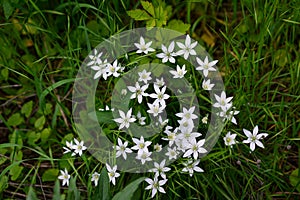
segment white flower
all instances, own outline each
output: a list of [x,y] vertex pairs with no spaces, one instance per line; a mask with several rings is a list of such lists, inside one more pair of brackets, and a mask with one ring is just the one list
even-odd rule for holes
[[237,134],[231,134],[231,132],[228,132],[224,138],[223,139],[225,143],[226,146],[228,146],[232,147],[232,145],[236,144],[235,137],[236,139]]
[[243,129],[244,134],[248,137],[248,139],[243,141],[243,143],[250,143],[250,147],[251,151],[254,151],[255,149],[255,145],[260,146],[258,147],[264,148],[264,146],[260,141],[263,137],[267,137],[269,135],[266,133],[262,133],[258,134],[258,128],[257,124],[254,128],[253,133],[252,133],[249,131],[245,129]]
[[126,96],[127,92],[127,90],[126,89],[122,89],[121,91],[121,95],[124,96]]
[[187,130],[193,131],[192,130],[194,127],[194,123],[192,119],[186,120],[188,119],[182,118],[181,120],[177,120],[179,124],[179,130],[183,131],[181,132],[185,132]]
[[173,78],[183,78],[187,71],[185,69],[185,63],[182,67],[181,69],[179,65],[177,65],[176,70],[172,70],[168,71],[173,75]]
[[147,43],[145,43],[145,41],[143,37],[141,35],[140,39],[140,43],[134,43],[134,45],[139,49],[135,52],[138,53],[143,53],[148,54],[148,52],[152,52],[156,51],[154,49],[150,47],[152,43],[152,41],[151,41]]
[[204,172],[204,170],[197,166],[199,164],[200,160],[193,161],[191,158],[190,160],[189,160],[185,163],[182,164],[185,166],[182,170],[184,172],[189,172],[189,174],[192,178],[194,171],[199,172]]
[[143,96],[146,96],[144,97],[148,96],[148,93],[145,93],[145,91],[148,87],[148,84],[144,85],[141,88],[138,82],[136,82],[135,87],[131,86],[128,86],[128,90],[131,92],[133,92],[133,93],[130,98],[131,99],[137,98],[138,99],[138,103],[141,104],[142,102]]
[[196,132],[192,132],[192,127],[191,129],[187,128],[189,129],[180,129],[181,133],[180,132],[177,136],[177,139],[180,139],[187,143],[185,146],[186,148],[190,148],[189,147],[190,144],[187,144],[192,142],[197,139],[196,138],[201,136],[203,134]]
[[167,181],[167,179],[164,179],[159,181],[157,176],[155,176],[153,180],[149,178],[146,178],[145,180],[149,185],[144,189],[148,190],[152,189],[152,194],[151,198],[153,198],[157,192],[158,191],[162,193],[165,193],[165,190],[160,186],[163,186]]
[[208,72],[211,71],[216,71],[216,69],[212,67],[219,61],[217,60],[215,60],[211,62],[208,61],[208,57],[206,55],[204,62],[200,59],[197,57],[196,56],[196,60],[199,65],[196,69],[196,70],[203,71],[204,76],[206,77],[208,76]]
[[99,64],[101,60],[100,57],[101,57],[103,53],[102,52],[98,53],[97,49],[94,49],[93,54],[94,55],[91,55],[87,56],[91,59],[90,60],[87,64],[87,66],[91,66]]
[[117,169],[117,165],[113,166],[113,168],[111,168],[106,162],[106,167],[108,172],[108,176],[111,183],[112,182],[113,185],[115,185],[115,181],[116,181],[115,179],[121,175],[117,172],[116,173]]
[[175,44],[174,41],[172,41],[167,49],[166,46],[162,45],[162,49],[163,53],[160,53],[156,55],[158,58],[162,58],[162,63],[164,63],[168,61],[172,62],[170,63],[175,63],[175,58],[172,56],[176,56],[176,53],[172,52],[174,51]]
[[129,148],[127,148],[128,144],[128,141],[125,141],[124,144],[120,138],[118,138],[118,145],[116,147],[116,157],[118,157],[122,155],[125,160],[127,159],[127,154],[125,153],[132,153],[132,150]]
[[169,130],[173,127],[167,126],[165,131],[163,132],[167,134],[167,137],[166,138],[162,138],[162,140],[170,141],[169,142],[169,146],[172,146],[174,143],[176,139],[176,134],[178,130],[178,128],[177,128],[173,131],[171,131]]
[[94,181],[94,185],[97,186],[98,184],[99,179],[100,175],[100,174],[96,172],[95,171],[92,175],[91,181]]
[[124,127],[129,128],[130,124],[131,123],[137,120],[131,116],[132,112],[132,108],[131,107],[125,116],[125,113],[123,111],[119,110],[119,113],[121,118],[114,119],[115,122],[120,123],[119,128],[120,129],[122,129]]
[[147,72],[145,69],[141,72],[138,72],[139,77],[138,81],[142,82],[140,81],[143,81],[146,85],[148,81],[152,79],[151,76],[151,72]]
[[232,109],[230,108],[235,109],[235,107],[225,107],[225,109],[217,113],[216,114],[221,117],[224,118],[223,120],[228,119],[226,120],[230,120],[233,123],[237,125],[237,122],[235,117],[233,116],[239,114],[239,111],[235,110],[229,110]]
[[213,106],[218,108],[219,106],[223,111],[227,111],[229,107],[230,108],[232,106],[232,102],[231,101],[233,97],[230,97],[226,98],[226,94],[225,91],[222,91],[221,95],[219,96],[215,94],[214,95],[216,99],[217,102],[213,104]]
[[138,120],[138,123],[141,125],[145,125],[146,123],[145,124],[146,117],[142,117],[141,113],[139,110],[136,116]]
[[195,160],[196,159],[198,158],[198,154],[202,154],[207,152],[207,150],[202,147],[204,144],[205,143],[205,139],[203,139],[197,142],[196,139],[193,139],[190,143],[190,145],[188,147],[189,151],[188,149],[183,156],[183,157],[187,157],[191,155],[192,153]]
[[70,142],[66,141],[66,146],[68,147],[64,147],[62,148],[66,151],[62,152],[65,154],[68,153],[72,151],[73,143],[73,141]]
[[168,146],[168,152],[164,155],[169,156],[169,160],[174,159],[176,159],[178,154],[178,150],[177,152],[176,147],[172,148],[169,148]]
[[148,146],[151,145],[152,142],[150,141],[146,141],[145,143],[144,138],[145,137],[141,136],[140,139],[134,138],[132,138],[133,141],[136,145],[131,148],[131,149],[136,150],[138,150],[138,154],[139,152],[141,153],[143,151],[148,151]]
[[206,79],[208,80],[204,80],[202,83],[202,88],[205,90],[209,90],[207,91],[212,90],[212,88],[213,88],[215,84],[211,84],[210,81],[210,79]]
[[208,116],[206,116],[202,118],[202,122],[203,124],[207,124],[208,122]]
[[154,145],[154,149],[156,152],[160,152],[162,149],[162,145],[161,145],[157,143],[157,144]]
[[159,165],[157,162],[154,162],[154,166],[155,168],[148,170],[151,172],[155,172],[157,177],[158,176],[160,175],[163,179],[167,179],[166,178],[165,172],[167,172],[171,170],[171,168],[167,167],[165,167],[165,164],[166,160],[165,159],[163,160],[162,161]]
[[156,99],[153,104],[157,104],[160,103],[160,105],[164,106],[166,105],[165,100],[169,98],[170,96],[167,94],[165,94],[166,88],[166,86],[164,86],[160,91],[160,88],[156,85],[154,85],[154,89],[156,93],[157,94],[153,93],[149,95],[151,98],[155,98]]
[[165,108],[165,106],[161,106],[158,104],[153,104],[147,103],[149,108],[149,110],[147,110],[148,113],[153,114],[154,118],[155,117],[160,113],[162,113]]
[[153,152],[149,152],[147,148],[145,149],[140,151],[139,149],[138,154],[136,157],[137,160],[141,160],[142,164],[143,164],[147,161],[152,161],[152,158],[150,157],[152,153]]
[[72,149],[74,149],[74,153],[77,154],[79,154],[80,157],[82,155],[82,151],[86,150],[87,148],[88,147],[84,146],[84,142],[82,141],[80,142],[76,139],[74,139],[75,144],[72,146]]
[[96,65],[91,66],[92,69],[96,71],[97,71],[95,75],[94,74],[94,79],[96,79],[100,77],[102,75],[106,77],[107,77],[106,72],[107,74],[106,70],[107,72],[107,66],[111,65],[107,62],[107,59],[106,59],[103,61],[99,59],[96,64]]
[[186,59],[190,56],[188,55],[196,55],[196,51],[192,48],[195,48],[197,44],[197,42],[191,43],[191,39],[189,35],[186,36],[185,44],[179,42],[175,42],[177,43],[177,45],[182,49],[177,52],[177,55],[184,55],[184,59]]
[[156,79],[156,81],[157,82],[153,83],[159,87],[161,87],[165,85],[165,83],[163,77],[160,78],[162,79]]
[[58,179],[63,180],[62,186],[64,186],[66,184],[68,187],[69,183],[70,175],[69,175],[67,170],[65,167],[65,171],[61,170],[60,169],[61,174],[58,178]]
[[117,72],[121,69],[121,67],[117,60],[115,60],[112,65],[110,64],[108,65],[106,69],[106,73],[102,75],[104,76],[103,77],[106,81],[107,77],[108,77],[112,75],[115,77],[117,77],[121,74]]
[[183,107],[183,112],[175,114],[176,116],[181,118],[184,121],[190,121],[194,119],[198,118],[197,115],[193,114],[195,110],[195,106],[192,107],[188,109],[190,110],[187,110],[187,108]]

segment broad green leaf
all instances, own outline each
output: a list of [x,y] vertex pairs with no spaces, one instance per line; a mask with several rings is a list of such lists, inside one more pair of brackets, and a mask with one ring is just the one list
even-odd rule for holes
[[101,171],[99,180],[98,185],[98,187],[97,187],[93,198],[91,199],[104,200],[109,200],[111,199],[110,188],[110,184],[108,175],[107,171],[105,167],[103,167]]
[[41,141],[42,143],[46,143],[47,141],[47,140],[51,134],[51,129],[50,128],[46,128],[42,130],[44,131],[41,132]]
[[43,183],[45,181],[53,181],[57,180],[58,175],[59,173],[59,169],[48,169],[43,173],[42,178]]
[[[10,142],[12,144],[11,148],[12,146],[12,148],[16,147],[17,149],[21,149],[23,146],[23,142],[18,130],[16,130],[13,132],[14,133],[9,136]],[[18,146],[16,146],[12,145],[15,144]]]
[[38,133],[37,133],[33,131],[29,131],[28,133],[27,131],[26,137],[27,135],[28,142],[29,144],[34,145],[36,141],[37,142],[40,138],[40,135],[42,134]]
[[6,68],[5,68],[1,70],[1,74],[4,80],[7,81],[9,76],[9,70]]
[[8,189],[8,177],[6,176],[1,176],[0,179],[0,195],[7,187]]
[[180,32],[184,34],[189,30],[190,26],[190,24],[186,24],[184,23],[180,20],[172,20],[170,21],[169,21],[167,26],[165,27],[179,32]]
[[2,3],[3,3],[3,7],[5,18],[8,19],[12,14],[14,10],[14,9],[11,4],[10,0],[3,0]]
[[133,10],[127,11],[127,14],[132,18],[138,21],[147,20],[151,19],[152,18],[146,11],[139,9],[135,9],[137,10]]
[[22,124],[24,120],[23,117],[19,114],[21,113],[16,113],[12,115],[11,115],[7,121],[7,124],[10,126],[17,126],[21,124],[21,122]]
[[10,170],[9,173],[11,176],[11,180],[14,181],[19,177],[22,172],[22,171],[24,167],[23,166],[15,165],[17,166],[13,166]]
[[148,29],[154,27],[156,23],[156,21],[153,17],[153,19],[149,19],[151,20],[146,21],[146,26]]
[[165,11],[162,6],[158,6],[160,7],[156,7],[155,10],[156,27],[163,27],[161,26],[166,25],[168,17],[166,9]]
[[55,200],[57,200],[61,199],[60,192],[60,183],[58,179],[55,181],[54,189],[53,194],[53,195],[52,199]]
[[154,17],[155,17],[155,13],[153,4],[147,1],[141,1],[142,6],[144,9],[145,10],[149,13]]
[[142,177],[140,178],[139,178],[129,184],[121,191],[114,196],[112,200],[115,200],[132,199],[134,193],[138,188],[139,184],[144,181],[146,177]]
[[28,193],[26,196],[27,196],[26,199],[27,200],[39,200],[37,197],[37,196],[32,186],[30,186]]
[[30,115],[32,111],[33,105],[33,101],[30,101],[26,103],[22,106],[21,113],[25,115],[25,116],[27,119]]
[[46,121],[45,117],[44,116],[40,116],[42,117],[39,117],[36,121],[34,125],[35,128],[39,130],[43,129],[44,125]]
[[299,193],[300,191],[300,179],[299,172],[299,168],[296,169],[291,173],[289,177],[291,185],[295,187],[296,187],[296,189]]
[[287,64],[288,60],[288,52],[284,49],[280,49],[276,51],[274,57],[276,65],[281,66],[279,67],[283,67]]

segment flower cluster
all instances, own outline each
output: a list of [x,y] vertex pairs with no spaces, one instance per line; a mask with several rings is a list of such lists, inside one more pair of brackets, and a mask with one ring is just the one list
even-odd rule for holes
[[[136,123],[140,126],[145,126],[148,118],[155,119],[157,124],[162,127],[161,136],[162,142],[155,143],[150,139],[142,137],[133,137],[129,140],[119,136],[116,137],[116,143],[113,147],[116,158],[127,160],[129,154],[133,155],[137,162],[144,166],[147,163],[153,164],[153,168],[148,171],[154,173],[153,178],[146,178],[145,180],[149,185],[144,189],[151,190],[152,199],[158,192],[165,193],[163,186],[168,182],[167,173],[172,169],[166,166],[166,161],[173,161],[181,157],[180,161],[182,173],[186,173],[193,177],[194,172],[204,172],[204,170],[198,166],[200,162],[200,158],[208,152],[205,146],[207,142],[202,133],[198,132],[198,123],[199,117],[195,106],[183,106],[179,113],[173,113],[172,120],[168,119],[164,119],[164,113],[167,109],[169,104],[172,100],[172,94],[167,89],[167,81],[162,77],[154,77],[152,73],[146,69],[138,71],[135,82],[121,89],[121,95],[127,95],[129,92],[129,97],[135,106],[133,106],[126,110],[111,108],[112,112],[114,109],[120,115],[112,120],[117,123],[119,131],[130,129],[131,124]],[[215,66],[219,60],[210,61],[207,56],[203,59],[196,56],[196,50],[197,42],[192,42],[190,36],[187,35],[184,42],[178,42],[172,41],[168,44],[162,44],[160,53],[155,54],[155,49],[151,47],[153,41],[145,41],[144,37],[139,37],[139,43],[133,43],[137,49],[136,54],[155,55],[155,57],[161,59],[161,63],[168,63],[173,66],[173,70],[166,72],[175,79],[183,79],[187,72],[187,66],[177,64],[177,57],[181,55],[184,59],[193,58],[197,63],[195,70],[202,72],[203,76],[202,86],[203,90],[212,90],[215,86],[211,74],[217,71]],[[110,63],[104,58],[103,53],[95,49],[88,59],[87,66],[95,71],[94,80],[102,77],[105,81],[110,77],[120,77],[126,72],[125,67],[121,65],[117,59]],[[220,95],[214,94],[215,100],[212,106],[218,110],[217,115],[225,121],[238,125],[235,116],[239,113],[233,105],[232,101],[233,97],[227,97],[225,91],[221,91]],[[265,133],[258,134],[258,127],[256,126],[252,133],[245,129],[243,130],[248,139],[243,141],[243,143],[249,143],[251,151],[254,151],[256,145],[263,148],[264,146],[259,140],[268,135]],[[78,154],[81,156],[82,152],[86,147],[75,139],[75,145],[71,142],[66,142],[65,153],[72,151],[72,156]],[[116,180],[120,175],[117,171],[118,165],[111,166],[106,164],[109,180],[115,186]],[[158,163],[153,157],[153,152],[160,152],[164,143],[167,148],[164,159]],[[231,134],[229,131],[224,138],[225,145],[231,146],[237,143],[235,139],[238,134]],[[63,185],[68,183],[70,176],[65,169],[58,178],[63,180]],[[96,172],[92,174],[91,181],[97,186],[100,174]],[[203,124],[208,124],[208,114],[201,119]],[[100,109],[104,111],[110,110],[107,106],[106,109]],[[141,112],[141,108],[145,108],[145,112]],[[146,114],[144,117],[142,113]]]

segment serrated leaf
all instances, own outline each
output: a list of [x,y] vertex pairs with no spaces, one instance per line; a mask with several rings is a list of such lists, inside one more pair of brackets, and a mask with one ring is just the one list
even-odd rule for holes
[[127,11],[127,14],[132,18],[138,21],[148,20],[152,18],[146,11],[140,9],[137,9],[133,10]]
[[37,197],[37,196],[32,186],[30,186],[28,193],[26,197],[26,200],[39,200]]
[[168,17],[166,9],[165,11],[162,6],[158,6],[160,7],[156,7],[155,10],[156,28],[157,27],[163,27],[161,26],[166,25]]
[[[157,21],[153,18],[154,19],[149,19],[151,20],[146,21],[146,27],[149,28],[151,28],[155,26],[156,22]],[[148,30],[149,30],[150,29],[148,29]]]
[[295,187],[296,187],[296,189],[299,193],[300,191],[300,179],[299,172],[299,168],[296,169],[291,173],[289,177],[291,185]]
[[21,124],[24,120],[22,116],[21,117],[20,113],[16,113],[12,115],[11,115],[7,121],[7,124],[10,126],[17,126]]
[[35,128],[39,130],[43,129],[44,123],[45,125],[46,120],[44,116],[40,116],[42,117],[39,117],[36,121],[34,125]]
[[49,169],[45,171],[42,176],[42,180],[43,182],[46,181],[53,181],[57,180],[58,174],[59,174],[59,170],[57,169]]
[[186,24],[180,20],[172,20],[168,22],[167,28],[177,31],[184,34],[189,30],[190,26],[190,24]]
[[32,111],[33,105],[33,101],[30,101],[26,103],[22,106],[21,113],[25,115],[25,116],[27,119],[30,115]]
[[153,4],[147,1],[141,1],[141,4],[144,9],[145,10],[149,13],[154,17],[155,17],[155,13]]
[[11,176],[11,180],[14,181],[19,177],[22,172],[22,171],[24,167],[16,165],[14,166],[10,169],[9,173]]
[[99,183],[94,194],[93,199],[102,200],[107,200],[111,199],[110,188],[110,184],[108,175],[107,171],[105,167],[103,167],[100,174]]
[[121,191],[114,196],[112,200],[119,200],[128,199],[132,199],[134,193],[138,188],[139,184],[144,181],[146,177],[142,177],[138,179],[137,179],[129,184]]

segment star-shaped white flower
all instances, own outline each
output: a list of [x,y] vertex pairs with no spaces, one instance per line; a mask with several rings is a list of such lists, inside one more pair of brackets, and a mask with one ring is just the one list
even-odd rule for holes
[[166,105],[165,100],[169,98],[170,96],[171,95],[165,94],[166,90],[166,86],[165,86],[161,89],[156,85],[154,83],[154,89],[156,93],[157,94],[153,93],[149,95],[150,97],[155,99],[154,103],[152,104],[156,104],[160,103],[161,106],[165,106]]
[[215,65],[218,61],[219,60],[215,60],[211,62],[208,61],[208,57],[206,56],[203,62],[200,58],[196,57],[196,60],[199,65],[196,69],[196,70],[203,71],[204,76],[206,77],[208,76],[208,72],[211,71],[216,71],[216,69],[212,66],[216,66]]
[[128,141],[125,141],[124,144],[120,138],[118,138],[118,145],[116,147],[116,157],[118,157],[122,155],[125,160],[127,159],[127,154],[125,153],[132,153],[132,150],[129,148],[127,148],[128,144]]
[[146,123],[145,124],[146,117],[142,117],[142,116],[140,111],[139,110],[136,116],[139,124],[141,125],[145,125]]
[[202,84],[202,88],[205,90],[209,90],[207,91],[212,90],[212,88],[213,88],[215,84],[211,84],[210,79],[206,79],[208,80],[203,80]]
[[228,120],[230,121],[236,125],[237,125],[237,122],[235,117],[233,116],[239,114],[240,111],[236,110],[235,111],[235,107],[225,107],[224,109],[217,113],[216,114],[216,115],[221,117],[225,119],[223,119],[224,122],[226,118]]
[[196,51],[194,50],[195,46],[196,48],[197,42],[195,42],[191,43],[191,39],[189,35],[187,35],[185,40],[185,44],[178,42],[176,42],[179,47],[180,48],[182,49],[177,52],[177,55],[184,55],[184,59],[186,59],[190,56],[188,55],[196,55]]
[[149,83],[147,82],[152,79],[151,74],[151,72],[147,72],[145,69],[141,72],[138,72],[139,77],[138,81],[142,82],[142,80],[145,84]]
[[234,98],[232,97],[230,97],[226,98],[226,94],[225,91],[222,91],[221,95],[219,96],[215,94],[214,95],[216,99],[217,102],[213,104],[213,106],[218,108],[219,107],[224,111],[228,110],[228,107],[229,109],[232,105],[232,104],[231,100]]
[[154,104],[147,103],[149,108],[150,109],[146,111],[151,114],[155,117],[159,115],[158,114],[162,113],[164,110],[166,106],[165,105],[161,106],[157,103],[157,104],[152,103]]
[[139,49],[135,52],[138,53],[143,53],[148,54],[148,52],[152,52],[156,51],[154,49],[150,47],[152,43],[152,41],[151,41],[147,43],[145,43],[145,41],[143,37],[141,35],[140,39],[140,43],[134,43],[134,45]]
[[137,156],[136,155],[136,159],[141,161],[142,165],[145,164],[146,161],[152,161],[152,158],[150,157],[152,153],[153,152],[149,152],[148,149],[145,149],[140,151],[139,149]]
[[256,145],[262,148],[264,148],[264,146],[260,140],[261,139],[268,136],[268,134],[266,133],[262,133],[258,134],[258,126],[256,125],[253,130],[253,133],[252,133],[248,130],[247,129],[243,129],[244,134],[248,137],[248,139],[243,141],[243,143],[250,143],[250,147],[251,151],[254,151]]
[[92,175],[91,181],[93,182],[94,180],[94,185],[97,186],[98,184],[99,179],[100,175],[100,174],[96,172],[95,171]]
[[62,148],[66,151],[62,152],[65,154],[68,153],[72,151],[73,143],[73,141],[70,142],[66,141],[66,147],[64,147]]
[[82,151],[86,150],[87,148],[88,147],[84,146],[84,142],[82,141],[80,142],[76,139],[74,139],[75,144],[72,146],[72,150],[73,149],[75,154],[79,154],[80,157],[82,155]]
[[168,49],[166,46],[162,45],[162,49],[163,53],[160,53],[156,55],[158,58],[162,58],[162,63],[166,63],[168,61],[172,63],[175,63],[175,58],[173,57],[177,55],[176,54],[174,51],[173,53],[175,45],[174,41],[172,41],[169,46]]
[[145,141],[143,136],[141,136],[140,139],[134,138],[132,138],[132,139],[135,144],[135,146],[134,146],[130,149],[137,150],[138,150],[138,154],[139,152],[141,153],[143,151],[148,151],[148,146],[151,145],[152,142],[150,141]]
[[223,139],[225,143],[226,146],[228,146],[232,147],[232,145],[236,144],[235,137],[236,139],[237,134],[231,134],[230,130]]
[[107,167],[108,176],[110,181],[110,183],[111,181],[114,186],[116,182],[115,182],[117,177],[121,176],[120,175],[117,171],[117,165],[113,166],[113,167],[112,169],[110,165],[106,163],[106,169]]
[[69,184],[70,175],[69,175],[67,170],[65,167],[65,171],[61,170],[60,169],[61,175],[57,178],[63,181],[62,185],[63,187],[66,183],[67,187]]
[[167,172],[171,170],[171,168],[167,167],[165,167],[165,163],[166,161],[164,158],[160,164],[156,162],[154,162],[154,168],[149,170],[151,172],[157,173],[156,174],[156,176],[160,176],[159,175],[164,179],[166,179],[166,175],[165,172]]
[[158,144],[153,145],[155,146],[153,147],[156,152],[160,152],[162,149],[162,145],[161,145],[157,143]]
[[95,71],[97,71],[95,75],[94,74],[94,79],[96,79],[100,77],[100,76],[104,76],[107,77],[106,72],[107,74],[107,67],[111,64],[107,62],[107,60],[106,58],[103,62],[101,59],[98,59],[96,64],[90,67]]
[[184,172],[189,172],[189,174],[192,178],[194,171],[199,172],[204,172],[204,170],[197,166],[199,164],[200,160],[193,161],[191,158],[190,160],[189,160],[185,163],[182,164],[185,166],[182,170]]
[[204,145],[205,141],[205,139],[203,139],[197,142],[196,139],[194,139],[189,143],[191,144],[187,147],[189,148],[185,153],[183,156],[184,157],[189,157],[192,153],[195,160],[198,158],[198,154],[202,154],[207,152],[207,150],[202,147]]
[[174,159],[176,159],[179,153],[178,152],[176,148],[177,147],[169,148],[168,146],[168,152],[164,155],[169,156],[169,160]]
[[144,189],[149,190],[150,190],[151,188],[152,192],[151,198],[153,198],[157,192],[158,191],[162,193],[166,193],[162,186],[167,182],[167,179],[160,180],[159,181],[157,176],[155,176],[153,180],[149,178],[146,178],[145,180],[149,185]]
[[108,64],[106,68],[106,72],[107,73],[103,74],[103,77],[106,81],[107,77],[108,77],[112,75],[112,76],[116,77],[120,76],[120,73],[118,72],[121,68],[120,64],[118,63],[117,58],[113,63],[112,65],[110,64]]
[[162,79],[156,79],[156,81],[157,82],[153,83],[159,87],[163,87],[165,84],[163,77],[160,78]]
[[136,119],[132,117],[132,108],[130,108],[128,112],[127,112],[125,116],[125,113],[123,111],[119,110],[120,118],[114,119],[115,122],[120,123],[119,128],[119,130],[123,128],[124,127],[129,128],[130,124],[131,123],[135,121],[136,121]]
[[143,95],[144,97],[148,96],[148,93],[145,93],[145,89],[146,91],[148,87],[148,84],[144,85],[141,87],[138,82],[136,82],[135,87],[131,86],[128,86],[128,90],[133,93],[130,98],[131,99],[137,98],[138,99],[138,103],[140,104],[142,103]]
[[184,121],[188,121],[199,118],[196,116],[198,115],[193,114],[195,110],[195,106],[192,106],[191,109],[190,107],[188,111],[187,108],[183,107],[183,112],[175,114],[176,116],[181,118]]
[[187,71],[185,69],[185,63],[182,67],[181,69],[179,65],[177,65],[176,70],[172,70],[168,71],[173,75],[173,78],[183,78]]
[[87,64],[87,66],[91,66],[99,64],[100,60],[101,61],[100,57],[101,57],[103,53],[101,52],[98,53],[97,49],[94,49],[93,54],[88,56],[90,60],[89,61]]

